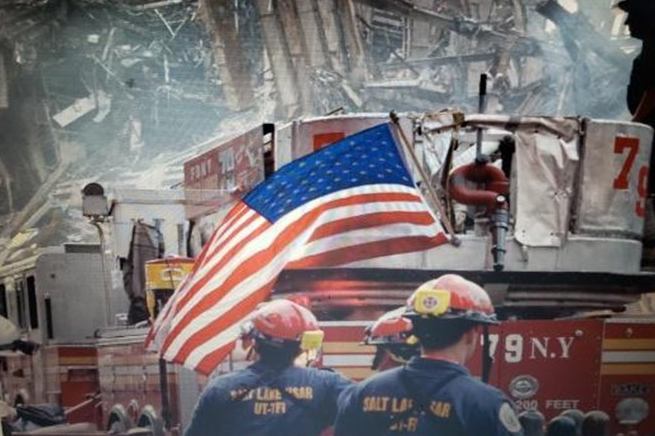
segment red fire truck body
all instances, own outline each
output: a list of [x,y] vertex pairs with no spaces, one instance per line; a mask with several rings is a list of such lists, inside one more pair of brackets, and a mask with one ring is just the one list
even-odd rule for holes
[[[500,388],[512,399],[519,410],[539,410],[549,419],[568,409],[593,410],[605,410],[612,418],[614,432],[632,429],[641,434],[654,434],[655,420],[643,419],[638,425],[631,425],[632,409],[655,404],[655,331],[652,320],[618,319],[586,319],[530,321],[505,321],[499,326],[490,330],[491,351],[493,362],[489,383]],[[354,378],[362,378],[371,374],[372,347],[357,344],[364,331],[359,327],[327,323],[326,328],[326,344],[322,362]],[[481,375],[482,346],[467,367],[475,375]]]
[[[655,421],[647,418],[634,425],[631,420],[647,405],[655,404],[655,330],[653,321],[630,318],[592,319],[504,321],[490,331],[490,349],[493,359],[489,383],[502,389],[514,402],[518,410],[539,410],[549,419],[568,409],[603,410],[611,416],[613,432],[635,430],[641,435],[655,433]],[[137,414],[148,404],[160,410],[161,398],[156,354],[145,352],[139,342],[132,345],[99,346],[100,377],[98,386],[104,400],[104,416],[117,411],[115,405],[120,404],[135,424],[138,420]],[[326,335],[321,357],[317,363],[337,370],[356,381],[374,374],[370,367],[375,352],[374,347],[361,344],[366,321],[326,321],[321,323]],[[179,370],[169,365],[169,382],[172,425],[187,425],[193,402],[185,404],[179,391],[190,386],[180,387]],[[481,375],[481,347],[468,366],[473,375]],[[226,362],[220,372],[243,367],[247,364],[236,357],[230,362]],[[194,389],[199,392],[207,379],[198,375]]]

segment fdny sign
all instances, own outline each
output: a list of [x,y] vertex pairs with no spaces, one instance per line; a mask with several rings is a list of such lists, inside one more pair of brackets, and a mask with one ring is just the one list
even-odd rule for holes
[[234,203],[235,197],[247,192],[264,179],[264,160],[263,156],[264,136],[262,127],[258,127],[225,142],[219,142],[210,150],[184,163],[184,178],[185,194],[187,201],[187,218],[193,218],[215,212],[222,207]]
[[[599,383],[598,371],[590,368],[599,368],[600,362],[602,335],[602,322],[595,320],[562,320],[557,322],[537,320],[504,322],[498,327],[490,328],[489,341],[489,352],[493,360],[489,383],[505,391],[520,410],[538,410],[550,416],[564,409],[574,407],[584,410],[590,410],[596,408]],[[478,347],[479,353],[468,366],[473,373],[479,373],[481,367],[482,347]],[[582,391],[586,395],[578,395]]]
[[517,333],[512,333],[503,337],[500,352],[499,347],[500,336],[497,334],[489,334],[490,346],[490,353],[492,357],[503,359],[507,363],[519,363],[525,360],[550,359],[569,359],[571,348],[575,340],[575,336],[561,336],[553,337],[544,335],[540,336],[528,336]]

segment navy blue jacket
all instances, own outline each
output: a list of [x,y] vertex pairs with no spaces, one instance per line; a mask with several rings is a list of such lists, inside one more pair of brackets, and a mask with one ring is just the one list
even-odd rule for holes
[[259,363],[255,363],[247,368],[224,375],[212,380],[203,392],[197,404],[190,424],[185,432],[185,436],[264,436],[299,435],[306,436],[317,435],[324,429],[333,424],[337,407],[337,399],[342,391],[352,383],[337,373],[311,368],[289,367],[281,371],[274,371]]
[[345,390],[339,401],[339,409],[335,427],[335,436],[431,435],[514,436],[523,434],[512,405],[502,392],[473,378],[464,367],[450,362],[414,357],[406,365],[375,375],[358,385]]

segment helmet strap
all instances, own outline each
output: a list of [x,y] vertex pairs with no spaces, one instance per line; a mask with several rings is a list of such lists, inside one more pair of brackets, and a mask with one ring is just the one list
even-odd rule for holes
[[490,347],[489,328],[487,325],[483,325],[483,329],[482,336],[483,340],[482,353],[482,369],[481,376],[483,383],[488,383],[490,376],[491,369],[493,360],[490,354]]

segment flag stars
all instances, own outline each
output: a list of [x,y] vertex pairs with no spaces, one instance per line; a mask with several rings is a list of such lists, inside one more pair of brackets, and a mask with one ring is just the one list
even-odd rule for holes
[[387,127],[381,126],[335,144],[314,154],[301,158],[268,178],[259,189],[253,191],[244,199],[249,206],[259,210],[270,220],[274,222],[280,217],[305,203],[340,190],[354,188],[364,184],[399,184],[411,186],[412,180],[400,159],[399,153]]

